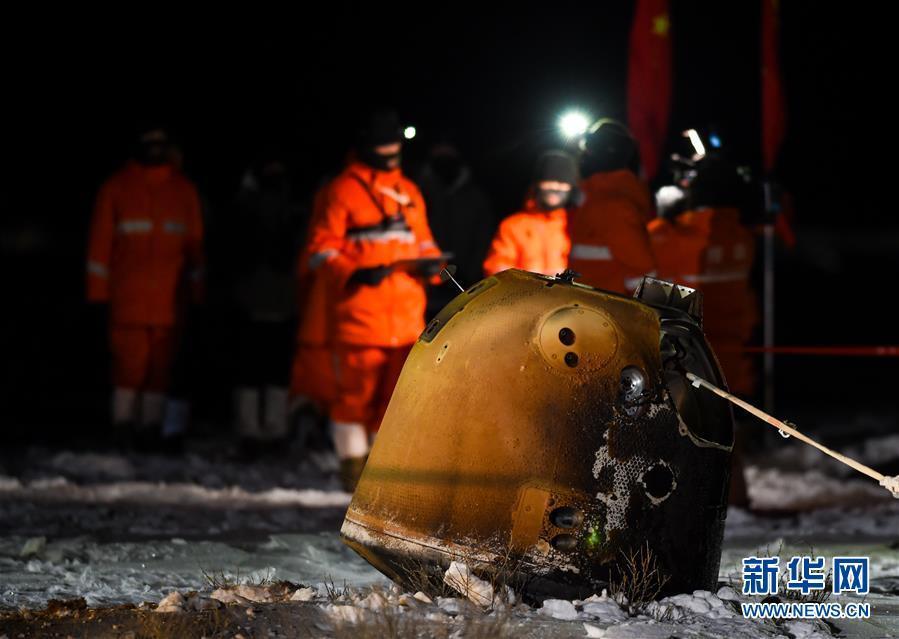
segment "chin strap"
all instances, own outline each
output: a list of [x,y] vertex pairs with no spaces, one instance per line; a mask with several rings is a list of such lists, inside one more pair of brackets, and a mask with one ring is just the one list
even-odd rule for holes
[[876,480],[896,498],[899,499],[899,476],[887,476],[855,460],[824,446],[797,430],[794,425],[777,419],[735,396],[721,389],[702,378],[688,372],[686,376],[695,388],[705,388],[745,410],[765,422],[778,429],[781,435],[786,438],[792,436],[855,470]]

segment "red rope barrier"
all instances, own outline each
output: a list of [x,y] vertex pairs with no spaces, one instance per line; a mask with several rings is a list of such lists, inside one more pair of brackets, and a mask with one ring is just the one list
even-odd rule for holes
[[772,353],[778,355],[797,355],[851,357],[899,357],[899,346],[780,346],[768,348],[752,346],[742,348],[744,353]]

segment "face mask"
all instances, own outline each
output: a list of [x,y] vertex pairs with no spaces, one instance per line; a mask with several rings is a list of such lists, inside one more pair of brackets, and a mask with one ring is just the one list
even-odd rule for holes
[[539,208],[544,211],[549,211],[564,207],[568,202],[572,191],[557,190],[553,189],[542,189],[538,188],[536,192],[536,201]]
[[384,171],[390,171],[399,168],[401,160],[401,153],[397,153],[392,155],[382,155],[377,153],[371,148],[364,148],[359,153],[359,160],[377,170]]

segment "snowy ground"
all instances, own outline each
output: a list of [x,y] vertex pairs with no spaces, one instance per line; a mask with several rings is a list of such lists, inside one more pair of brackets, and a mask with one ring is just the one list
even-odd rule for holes
[[[90,606],[159,601],[173,591],[211,593],[211,581],[253,584],[283,580],[313,587],[302,606],[313,606],[316,623],[323,628],[372,619],[391,609],[458,631],[460,619],[491,620],[460,597],[427,603],[402,598],[381,575],[341,544],[335,534],[350,496],[339,490],[333,459],[323,454],[300,463],[286,460],[251,465],[229,461],[209,451],[197,451],[181,459],[30,450],[0,457],[0,608],[42,607],[50,600],[83,596]],[[690,593],[670,598],[640,616],[627,618],[616,603],[600,596],[585,602],[547,602],[541,610],[520,606],[503,611],[502,626],[512,636],[596,637],[615,638],[721,637],[729,639],[784,636],[803,637],[899,637],[899,503],[875,485],[800,449],[800,453],[781,450],[747,469],[749,492],[756,514],[733,508],[729,514],[718,593]],[[726,584],[738,585],[740,559],[759,550],[781,555],[806,554],[811,548],[818,555],[861,554],[872,558],[872,619],[867,622],[837,621],[835,626],[794,623],[777,626],[744,620],[729,601],[739,599]],[[875,463],[899,460],[899,437],[887,436],[855,446],[854,455]],[[328,583],[350,587],[342,600],[327,596]],[[385,602],[372,604],[371,587],[382,590]]]

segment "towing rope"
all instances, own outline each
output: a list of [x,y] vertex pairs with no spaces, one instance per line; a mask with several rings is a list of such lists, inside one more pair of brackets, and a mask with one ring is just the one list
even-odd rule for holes
[[887,489],[895,498],[899,499],[899,476],[887,476],[855,460],[824,446],[800,432],[795,427],[772,416],[701,378],[687,371],[686,376],[695,388],[703,387],[736,405],[758,418],[779,430],[783,434],[791,436],[819,450],[829,456],[863,474],[878,481],[879,485]]

